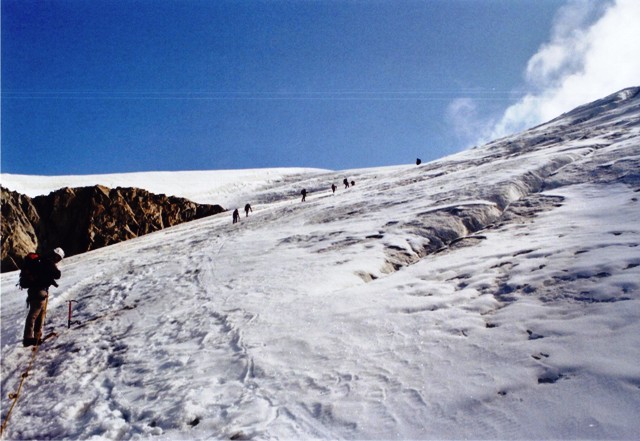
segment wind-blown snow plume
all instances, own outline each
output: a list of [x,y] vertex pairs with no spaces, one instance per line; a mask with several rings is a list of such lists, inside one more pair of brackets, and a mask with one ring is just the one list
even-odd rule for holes
[[[637,85],[640,79],[640,6],[638,0],[617,0],[610,2],[587,0],[572,0],[559,10],[555,18],[550,37],[529,60],[525,73],[525,90],[529,91],[514,104],[508,107],[498,120],[485,119],[480,121],[473,116],[480,114],[474,102],[465,101],[464,123],[450,115],[460,115],[460,101],[453,102],[449,108],[449,116],[459,134],[473,133],[477,144],[520,131],[556,117],[585,102],[591,101],[623,88]],[[476,130],[481,126],[488,127],[484,130]]]
[[508,108],[502,118],[493,128],[492,138],[512,133],[553,118],[583,103],[611,93],[622,88],[635,85],[640,78],[640,29],[640,2],[633,0],[619,0],[609,5],[599,19],[589,24],[594,14],[598,13],[602,3],[582,0],[569,3],[558,13],[550,41],[544,45],[528,62],[526,74],[527,83],[534,90]]
[[580,104],[628,86],[635,85],[640,78],[640,29],[640,2],[633,0],[618,0],[608,6],[599,19],[589,25],[589,21],[601,6],[599,2],[585,1],[572,1],[560,11],[556,19],[550,42],[546,43],[528,62],[526,74],[527,82],[534,91],[526,95],[517,103],[508,108],[502,118],[493,128],[492,138],[501,136],[518,131],[552,118],[575,107]]

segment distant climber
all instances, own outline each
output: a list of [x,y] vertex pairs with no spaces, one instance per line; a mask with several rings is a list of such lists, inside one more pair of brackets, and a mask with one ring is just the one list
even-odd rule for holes
[[351,182],[351,186],[355,186],[355,182],[353,179]]
[[306,199],[307,192],[306,189],[302,189],[301,193],[302,197],[301,203],[302,201],[303,203]]
[[233,213],[233,224],[237,223],[238,222],[240,217],[238,209],[236,208]]
[[420,165],[422,161],[420,160],[422,159],[418,158],[416,160],[416,165]]
[[244,208],[245,214],[246,212],[246,217],[248,217],[250,210],[252,213],[252,209],[250,204],[248,203],[247,203]]
[[61,277],[61,273],[57,265],[65,256],[64,251],[60,248],[57,248],[32,261],[30,268],[31,277],[29,277],[27,302],[29,306],[29,311],[25,322],[25,326],[23,338],[23,347],[38,345],[42,342],[42,329],[44,322],[50,286],[58,287],[56,280]]
[[335,184],[333,182],[331,186],[332,192],[334,195],[337,188]]
[[344,178],[343,183],[345,186],[345,188],[349,188],[349,182],[347,178]]

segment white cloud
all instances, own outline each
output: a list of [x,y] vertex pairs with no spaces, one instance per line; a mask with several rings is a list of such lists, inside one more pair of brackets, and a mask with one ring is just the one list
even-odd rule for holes
[[487,131],[487,123],[480,117],[477,105],[475,100],[471,98],[459,98],[452,101],[447,108],[447,118],[453,127],[456,135],[462,140],[477,139],[479,135]]
[[477,106],[476,101],[470,98],[457,99],[448,106],[447,118],[454,127],[459,138],[479,144],[529,128],[552,119],[583,104],[606,96],[626,87],[640,86],[640,0],[614,0],[605,2],[598,0],[571,0],[557,12],[549,38],[528,61],[524,77],[524,89],[530,91],[505,110],[501,117],[490,120]]
[[581,55],[586,49],[585,28],[587,28],[592,16],[593,4],[586,0],[574,1],[559,10],[555,18],[550,42],[544,44],[534,56],[528,62],[526,74],[529,84],[545,87],[550,81],[554,81],[571,72],[581,68]]
[[550,38],[528,62],[526,73],[527,87],[532,91],[506,110],[503,116],[493,127],[489,137],[493,139],[528,128],[556,117],[578,106],[603,97],[624,88],[640,85],[640,0],[618,0],[606,4],[603,12],[603,2],[582,0],[570,2],[558,12]]

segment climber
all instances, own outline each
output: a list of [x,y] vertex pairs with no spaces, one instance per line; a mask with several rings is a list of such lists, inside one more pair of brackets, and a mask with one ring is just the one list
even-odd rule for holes
[[59,287],[55,280],[61,278],[61,273],[56,264],[64,258],[65,254],[61,248],[56,248],[45,254],[34,262],[31,270],[33,274],[32,282],[29,284],[27,301],[29,306],[29,311],[26,319],[23,340],[23,346],[32,346],[41,344],[42,334],[42,330],[48,297],[48,291],[51,285]]

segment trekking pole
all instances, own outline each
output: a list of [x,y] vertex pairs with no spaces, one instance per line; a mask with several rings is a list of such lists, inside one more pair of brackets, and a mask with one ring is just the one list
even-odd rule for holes
[[77,303],[77,301],[73,300],[69,300],[67,301],[68,305],[68,328],[70,328],[72,321],[72,303]]

